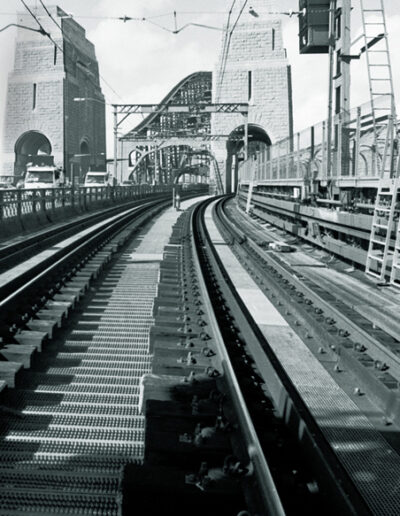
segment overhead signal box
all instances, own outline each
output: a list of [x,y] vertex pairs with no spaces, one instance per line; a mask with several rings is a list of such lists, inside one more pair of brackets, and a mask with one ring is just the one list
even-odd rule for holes
[[301,54],[317,54],[329,52],[329,14],[330,0],[299,0],[299,46]]

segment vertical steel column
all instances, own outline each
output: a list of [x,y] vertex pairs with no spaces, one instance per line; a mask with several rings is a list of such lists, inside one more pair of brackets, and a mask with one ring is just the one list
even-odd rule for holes
[[[123,143],[124,143],[122,139],[121,140],[121,150],[120,154],[121,158],[120,177],[120,184],[122,184],[123,180],[123,160],[122,162],[123,156]],[[115,179],[117,180],[117,176]],[[115,186],[117,185],[112,185]]]
[[327,179],[327,175],[326,156],[326,121],[322,121],[322,144],[321,148],[322,152],[321,161],[321,167],[322,179],[325,180]]
[[354,169],[353,174],[356,178],[358,175],[358,167],[359,161],[360,147],[361,125],[361,107],[358,107],[357,110],[356,134],[355,137],[354,158]]
[[155,166],[155,182],[156,184],[160,184],[161,182],[160,170],[159,161],[158,151],[158,147],[156,144],[155,149],[155,156],[154,160]]
[[330,4],[329,23],[329,81],[328,104],[328,117],[327,124],[328,122],[327,135],[327,166],[326,175],[328,179],[331,176],[332,160],[332,124],[333,118],[332,114],[333,96],[333,69],[334,63],[335,41],[335,22],[336,0],[331,0]]
[[118,109],[117,105],[113,105],[113,109],[114,109],[113,113],[114,127],[114,164],[113,162],[114,168],[114,176],[117,180],[117,164],[118,144],[118,138],[117,134],[118,128]]
[[[340,79],[341,89],[341,113],[341,125],[340,129],[341,135],[341,175],[348,176],[350,171],[350,146],[349,129],[348,124],[350,120],[350,60],[346,59],[341,59],[340,68],[341,75]],[[343,0],[342,10],[341,45],[341,54],[348,56],[351,52],[351,0]]]

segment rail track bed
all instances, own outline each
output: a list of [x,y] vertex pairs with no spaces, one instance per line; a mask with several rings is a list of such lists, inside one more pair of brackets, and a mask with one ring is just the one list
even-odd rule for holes
[[398,292],[392,288],[380,288],[371,283],[360,271],[335,263],[327,266],[327,254],[312,250],[307,246],[298,245],[295,253],[280,253],[266,250],[269,242],[277,239],[276,234],[263,228],[230,205],[226,207],[230,217],[235,217],[237,238],[238,225],[248,236],[248,242],[244,242],[243,247],[253,254],[253,259],[264,266],[266,277],[271,278],[282,307],[285,299],[290,303],[289,298],[297,299],[295,313],[298,317],[294,324],[306,331],[310,344],[313,335],[327,336],[320,340],[319,353],[329,355],[338,371],[350,369],[353,373],[353,388],[369,395],[381,409],[388,422],[399,422],[400,341],[399,341],[400,329],[398,310],[400,299]]
[[[0,515],[84,514],[88,515],[157,514],[205,514],[234,515],[297,514],[300,506],[309,514],[398,514],[396,497],[399,457],[361,413],[358,407],[333,381],[264,294],[268,287],[260,289],[232,252],[239,233],[227,235],[227,226],[219,230],[221,213],[209,200],[181,213],[170,209],[157,216],[166,207],[160,202],[138,207],[89,228],[32,258],[34,266],[22,276],[11,270],[0,276],[2,349],[0,365],[2,418],[0,428]],[[379,474],[388,489],[385,494],[376,481]]]
[[158,279],[157,260],[143,263],[138,257],[148,256],[147,252],[162,251],[164,235],[145,231],[137,235],[140,228],[164,210],[168,202],[158,200],[145,202],[84,230],[2,274],[0,278],[2,297],[1,325],[3,340],[0,365],[2,414],[0,448],[0,514],[122,514],[121,484],[123,469],[128,462],[141,462],[144,451],[144,419],[138,410],[140,377],[149,370],[148,333],[152,318],[151,310]]
[[[238,276],[243,291],[251,281],[239,263],[234,271],[225,259],[218,260],[218,253],[230,249],[212,221],[211,208],[199,207],[193,214],[193,244],[187,237],[184,220],[167,247],[161,267],[160,283],[154,309],[155,325],[152,329],[150,343],[154,353],[152,374],[144,378],[143,404],[146,408],[145,466],[131,466],[126,479],[127,509],[141,507],[144,514],[159,514],[166,505],[173,506],[174,514],[202,514],[211,507],[215,514],[238,514],[244,507],[238,492],[241,488],[249,514],[297,514],[300,505],[310,514],[370,514],[370,510],[298,394],[270,350],[260,345],[266,341],[257,331],[245,307],[237,301],[232,284]],[[287,427],[287,418],[295,420],[299,425],[293,434]],[[235,474],[232,462],[236,464],[240,474]],[[158,499],[150,495],[155,492],[159,494]]]
[[142,204],[144,199],[151,196],[152,199],[166,199],[170,197],[170,192],[160,192],[156,194],[148,192],[139,193],[132,199],[128,199],[124,202],[112,207],[99,209],[92,213],[81,214],[77,211],[63,217],[61,213],[56,217],[52,216],[54,220],[53,224],[48,217],[44,214],[42,218],[44,227],[39,230],[29,232],[29,224],[27,228],[28,232],[12,238],[5,238],[0,241],[0,273],[37,254],[41,251],[54,245],[84,229],[89,227],[100,221],[139,205]]
[[[363,310],[367,310],[367,297],[376,305],[385,298],[390,311],[395,307],[396,297],[391,291],[383,292],[364,281],[352,279],[346,284],[345,275],[332,270],[336,281],[328,293],[328,280],[319,282],[319,274],[331,277],[323,262],[295,253],[284,254],[266,250],[269,241],[275,240],[273,233],[266,231],[230,206],[227,210],[221,203],[217,208],[219,224],[232,249],[268,301],[264,305],[261,297],[254,303],[244,297],[243,303],[253,312],[253,320],[261,330],[326,436],[368,502],[374,514],[394,514],[398,511],[399,487],[396,480],[388,486],[399,463],[398,400],[398,345],[392,334],[383,330],[398,325],[396,318],[386,318],[380,328],[375,320],[367,321],[357,310],[357,306],[350,306],[346,293],[353,288],[353,297],[358,290],[364,298]],[[271,309],[281,317],[273,326],[265,326],[265,316]],[[360,482],[360,468],[379,481],[375,484],[365,478]],[[232,279],[239,294],[246,287]],[[341,277],[344,295],[341,300],[338,277]],[[234,215],[234,226],[228,219],[224,211]],[[352,455],[357,458],[353,465],[345,462]],[[233,269],[228,269],[230,278],[238,276]],[[379,496],[380,505],[373,504],[374,496]],[[303,344],[294,344],[299,335]],[[381,482],[385,489],[377,487]],[[389,366],[388,356],[392,359]],[[337,390],[336,383],[342,388]],[[335,427],[339,432],[335,436]],[[242,217],[247,224],[243,225]]]

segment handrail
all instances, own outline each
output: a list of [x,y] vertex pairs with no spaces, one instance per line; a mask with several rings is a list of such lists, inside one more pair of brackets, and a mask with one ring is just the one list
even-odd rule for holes
[[135,199],[139,199],[159,193],[170,191],[172,187],[168,185],[156,185],[140,184],[142,185],[91,187],[71,187],[40,189],[12,189],[0,190],[0,227],[3,222],[15,220],[21,221],[27,216],[33,215],[38,216],[42,215],[51,217],[68,210],[80,212],[118,204]]

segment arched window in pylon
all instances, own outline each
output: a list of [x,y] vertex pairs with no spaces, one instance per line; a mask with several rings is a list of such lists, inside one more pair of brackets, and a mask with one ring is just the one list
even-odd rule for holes
[[90,155],[90,150],[89,143],[87,138],[85,138],[81,140],[80,147],[80,153],[83,155]]
[[82,177],[84,177],[86,173],[91,167],[91,156],[89,140],[87,137],[85,137],[81,139],[80,146],[81,168],[81,173]]
[[26,164],[37,161],[37,156],[51,156],[52,152],[52,146],[50,141],[42,132],[33,130],[23,133],[17,140],[14,147],[15,153],[14,175],[23,176],[26,171]]
[[[239,173],[240,163],[245,159],[245,147],[244,142],[246,129],[244,125],[240,125],[233,130],[230,134],[226,144],[227,153],[225,179],[225,184],[226,192],[229,193],[236,190],[237,185],[239,178]],[[267,160],[269,156],[269,148],[271,144],[271,139],[265,129],[257,124],[249,123],[247,128],[248,136],[248,144],[247,153],[249,159],[254,159],[262,153]]]

